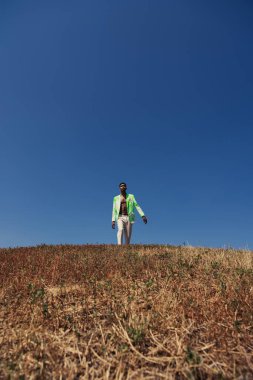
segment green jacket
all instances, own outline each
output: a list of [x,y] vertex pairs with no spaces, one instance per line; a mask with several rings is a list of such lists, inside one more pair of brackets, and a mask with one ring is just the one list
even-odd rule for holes
[[[134,223],[135,221],[134,206],[142,218],[143,215],[144,217],[144,213],[140,207],[137,203],[133,194],[126,194],[126,198],[127,210],[129,218],[129,222]],[[119,216],[120,207],[121,199],[121,195],[118,195],[114,197],[113,201],[112,220],[113,221],[117,221],[117,220]]]

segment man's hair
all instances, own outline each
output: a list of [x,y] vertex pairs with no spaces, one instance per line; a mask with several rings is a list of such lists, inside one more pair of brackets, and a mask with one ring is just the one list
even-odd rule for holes
[[125,182],[121,182],[119,185],[119,188],[122,184],[123,185],[127,186]]

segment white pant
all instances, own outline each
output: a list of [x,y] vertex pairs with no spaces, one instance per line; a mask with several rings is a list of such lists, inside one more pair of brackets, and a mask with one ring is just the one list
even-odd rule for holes
[[118,245],[122,245],[123,237],[123,232],[124,230],[125,240],[125,244],[130,244],[131,235],[132,231],[132,223],[130,223],[129,218],[127,215],[121,215],[120,217],[119,215],[117,222],[118,226],[118,230],[117,235]]

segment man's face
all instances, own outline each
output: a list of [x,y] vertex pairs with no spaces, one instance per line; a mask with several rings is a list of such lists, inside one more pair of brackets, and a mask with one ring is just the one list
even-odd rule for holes
[[127,187],[125,184],[121,184],[119,187],[121,191],[126,191]]

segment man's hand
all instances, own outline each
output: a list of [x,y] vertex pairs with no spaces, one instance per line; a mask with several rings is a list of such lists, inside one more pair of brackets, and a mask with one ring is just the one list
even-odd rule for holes
[[145,224],[147,224],[147,220],[146,216],[142,216],[142,219]]
[[115,221],[112,221],[112,228],[115,229]]

